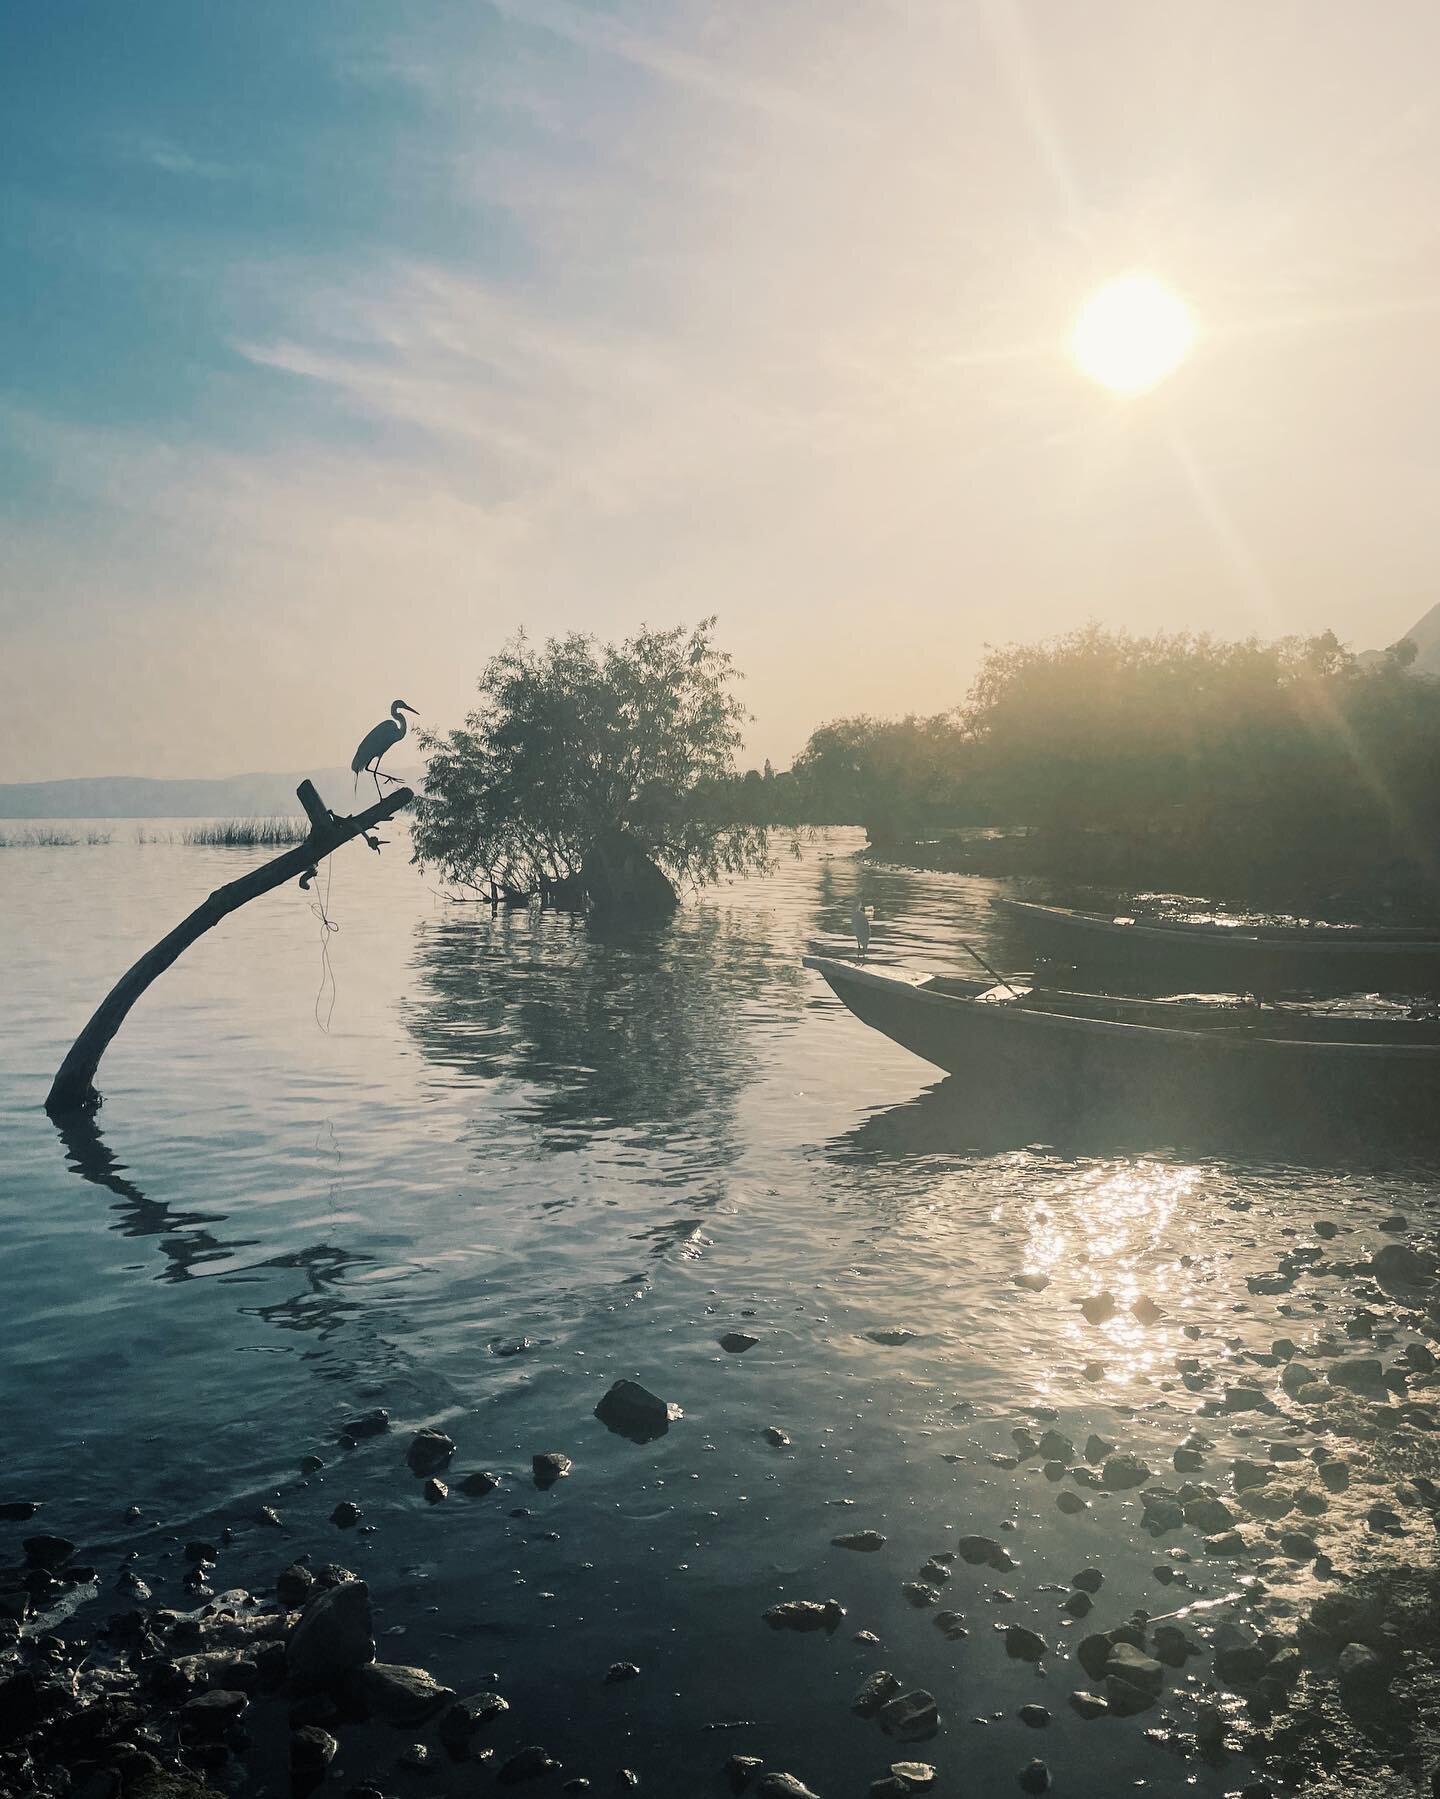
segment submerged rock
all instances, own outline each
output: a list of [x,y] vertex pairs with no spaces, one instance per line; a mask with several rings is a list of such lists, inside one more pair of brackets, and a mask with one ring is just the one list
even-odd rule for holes
[[510,1785],[537,1778],[560,1768],[560,1762],[539,1745],[529,1745],[516,1752],[500,1767],[497,1778],[503,1784]]
[[820,1799],[798,1777],[787,1772],[767,1772],[762,1776],[756,1789],[757,1799]]
[[632,1441],[644,1443],[660,1437],[668,1431],[670,1424],[684,1415],[679,1405],[666,1401],[634,1381],[624,1379],[615,1383],[596,1405],[594,1415],[611,1431]]
[[1027,1627],[1020,1625],[1009,1625],[1004,1632],[1006,1653],[1009,1657],[1030,1662],[1039,1662],[1048,1652],[1048,1647],[1043,1638]]
[[487,1691],[456,1700],[439,1719],[438,1731],[443,1741],[450,1744],[467,1742],[481,1727],[509,1711],[509,1704],[501,1695],[492,1691]]
[[719,1346],[729,1354],[742,1354],[758,1344],[761,1339],[748,1333],[737,1331],[724,1333],[718,1340]]
[[893,1326],[869,1330],[864,1334],[871,1341],[884,1346],[900,1346],[914,1339],[918,1333],[905,1327]]
[[386,1409],[377,1407],[346,1422],[341,1428],[342,1435],[353,1440],[362,1440],[388,1431],[390,1427],[390,1415]]
[[354,1669],[347,1680],[347,1690],[370,1715],[397,1726],[408,1726],[422,1722],[455,1696],[453,1689],[443,1686],[427,1671],[419,1667],[373,1662]]
[[889,1700],[878,1713],[879,1724],[886,1734],[907,1741],[925,1740],[935,1735],[939,1728],[939,1713],[934,1697],[925,1689],[917,1689]]
[[532,1471],[535,1484],[543,1490],[571,1473],[573,1466],[571,1459],[561,1451],[539,1452],[532,1456]]
[[764,1766],[761,1758],[733,1753],[724,1764],[722,1771],[731,1792],[738,1795],[742,1793]]
[[458,1482],[460,1491],[471,1497],[482,1497],[494,1491],[500,1484],[497,1476],[487,1471],[476,1471],[465,1476]]
[[834,1598],[822,1602],[803,1600],[793,1600],[780,1602],[768,1608],[762,1616],[772,1630],[786,1629],[806,1633],[822,1630],[832,1634],[845,1617],[845,1609]]
[[832,1546],[863,1553],[874,1553],[884,1547],[887,1540],[882,1534],[874,1530],[868,1529],[857,1532],[843,1534],[831,1538]]
[[873,1673],[851,1700],[850,1709],[853,1715],[868,1718],[876,1716],[885,1704],[900,1692],[901,1682],[892,1672],[882,1669]]
[[1105,1462],[1101,1471],[1101,1477],[1104,1487],[1111,1491],[1128,1490],[1142,1485],[1151,1478],[1151,1469],[1139,1456],[1127,1453],[1113,1455]]
[[420,1477],[436,1474],[448,1464],[456,1449],[455,1441],[444,1433],[428,1427],[419,1431],[412,1440],[406,1452],[407,1464],[413,1473]]

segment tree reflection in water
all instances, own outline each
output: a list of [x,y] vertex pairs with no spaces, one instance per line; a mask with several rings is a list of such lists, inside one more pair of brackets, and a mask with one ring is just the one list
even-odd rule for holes
[[111,1194],[117,1200],[115,1229],[125,1237],[155,1239],[165,1261],[158,1278],[174,1283],[202,1277],[208,1269],[224,1269],[216,1278],[258,1280],[271,1270],[300,1270],[306,1281],[305,1289],[269,1305],[239,1308],[282,1327],[329,1336],[360,1305],[341,1296],[347,1272],[372,1258],[323,1243],[254,1263],[237,1276],[234,1266],[237,1257],[255,1246],[256,1239],[219,1236],[214,1228],[227,1222],[224,1214],[181,1210],[146,1196],[105,1140],[93,1113],[72,1113],[55,1121],[72,1173]]
[[738,1094],[757,1072],[746,1008],[765,995],[789,994],[792,1009],[800,1005],[798,980],[744,915],[719,908],[689,911],[663,927],[631,930],[562,914],[450,915],[420,928],[416,952],[417,996],[405,1009],[407,1025],[428,1060],[478,1083],[509,1079],[530,1085],[529,1116],[545,1130],[547,1150],[582,1149],[609,1132],[634,1133],[647,1147],[691,1140],[715,1168],[736,1155],[735,1107]]

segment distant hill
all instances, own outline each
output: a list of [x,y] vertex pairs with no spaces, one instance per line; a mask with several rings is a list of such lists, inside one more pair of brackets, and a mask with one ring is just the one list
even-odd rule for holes
[[[298,774],[256,773],[220,779],[200,780],[168,780],[121,776],[0,784],[0,819],[111,819],[118,818],[287,816],[301,813],[294,793],[303,776]],[[356,811],[374,799],[374,782],[362,780],[357,798],[350,769],[315,771],[310,775],[326,804],[338,812]],[[390,771],[410,785],[419,785],[423,771],[398,767]]]
[[[1400,635],[1416,644],[1417,659],[1412,665],[1413,671],[1440,679],[1440,602],[1428,610],[1417,623]],[[1379,650],[1361,652],[1359,659],[1363,664],[1378,660],[1383,652]]]
[[1403,634],[1416,644],[1418,654],[1414,668],[1426,674],[1440,676],[1440,603],[1436,603],[1417,623]]

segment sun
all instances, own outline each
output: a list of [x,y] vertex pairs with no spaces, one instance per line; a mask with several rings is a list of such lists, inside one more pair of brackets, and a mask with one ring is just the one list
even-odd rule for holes
[[1134,272],[1107,282],[1092,294],[1078,314],[1069,342],[1070,353],[1082,373],[1119,395],[1134,395],[1150,389],[1175,372],[1192,350],[1196,339],[1195,320],[1188,306],[1176,291],[1153,276]]

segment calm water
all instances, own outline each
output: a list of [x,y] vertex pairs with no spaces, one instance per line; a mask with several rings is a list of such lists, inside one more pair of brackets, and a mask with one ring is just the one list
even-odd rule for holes
[[[236,1524],[219,1585],[265,1584],[301,1550],[360,1569],[374,1586],[386,1659],[422,1661],[462,1691],[497,1673],[514,1709],[492,1737],[500,1753],[541,1741],[603,1793],[622,1764],[658,1791],[711,1791],[715,1766],[734,1749],[797,1772],[828,1799],[863,1791],[904,1750],[847,1713],[848,1696],[877,1665],[937,1694],[945,1728],[918,1753],[940,1765],[943,1792],[1005,1791],[1038,1753],[1072,1794],[1225,1790],[1241,1780],[1169,1759],[1132,1723],[1083,1725],[1063,1702],[1084,1676],[1057,1653],[1043,1676],[1007,1658],[992,1626],[1022,1620],[1060,1646],[1078,1634],[1057,1609],[1072,1572],[1094,1562],[1108,1574],[1090,1629],[1185,1600],[1150,1574],[1164,1549],[1138,1533],[1130,1496],[1063,1518],[1035,1463],[1013,1473],[987,1460],[1039,1406],[1080,1441],[1091,1428],[1157,1458],[1188,1433],[1197,1397],[1173,1381],[1177,1355],[1244,1358],[1274,1335],[1273,1302],[1248,1303],[1243,1282],[1325,1215],[1372,1235],[1386,1212],[1423,1216],[1432,1175],[1237,1159],[1219,1147],[1050,1143],[993,1097],[982,1107],[849,1017],[798,961],[811,944],[841,946],[856,889],[877,907],[875,955],[962,972],[961,931],[984,943],[992,882],[860,867],[854,834],[823,838],[774,873],[696,898],[659,934],[600,933],[573,918],[443,904],[393,844],[380,859],[355,845],[333,858],[328,931],[298,888],[250,906],[193,949],[143,1001],[102,1066],[102,1137],[64,1145],[39,1108],[52,1071],[86,1013],[137,951],[251,858],[244,852],[133,844],[118,825],[108,847],[0,852],[6,1032],[0,1042],[0,1495],[45,1497],[44,1525],[75,1537],[102,1573],[97,1607],[120,1610],[112,1580],[130,1548],[161,1603],[180,1599],[175,1539]],[[1006,1577],[958,1564],[942,1603],[966,1613],[971,1636],[952,1644],[898,1590],[961,1532],[1001,1532],[1021,1565]],[[503,1491],[428,1507],[402,1462],[405,1430],[441,1424],[461,1445],[453,1470],[495,1469]],[[604,1431],[591,1408],[620,1376],[636,1377],[686,1411],[667,1437],[641,1448]],[[834,1596],[849,1612],[835,1638],[771,1634],[759,1614],[779,1598]],[[1158,1325],[1086,1326],[1073,1301],[1103,1287],[1165,1307]],[[333,1446],[340,1420],[375,1403],[389,1406],[401,1433],[346,1453]],[[530,1455],[554,1447],[574,1457],[574,1475],[544,1494],[528,1481]],[[830,1548],[831,1535],[868,1526],[890,1538],[874,1557]],[[370,1530],[341,1534],[326,1519],[338,1499],[358,1500]],[[716,1337],[742,1325],[762,1340],[743,1358],[721,1353]],[[1050,1729],[1028,1731],[1013,1715],[1027,1699],[1051,1706]],[[285,1535],[247,1523],[261,1501],[282,1511]],[[1212,1597],[1234,1584],[1223,1564],[1195,1575]],[[1024,1268],[1055,1276],[1040,1296],[1011,1284]],[[640,1663],[638,1681],[602,1684],[615,1659]],[[898,1348],[865,1333],[895,1324],[917,1333]],[[297,1464],[312,1449],[329,1465],[303,1486]],[[357,1735],[345,1750],[351,1779],[366,1771]],[[372,1739],[381,1772],[403,1737]],[[1098,1354],[1110,1372],[1098,1387],[1080,1374]],[[156,1525],[123,1523],[132,1502]]]

